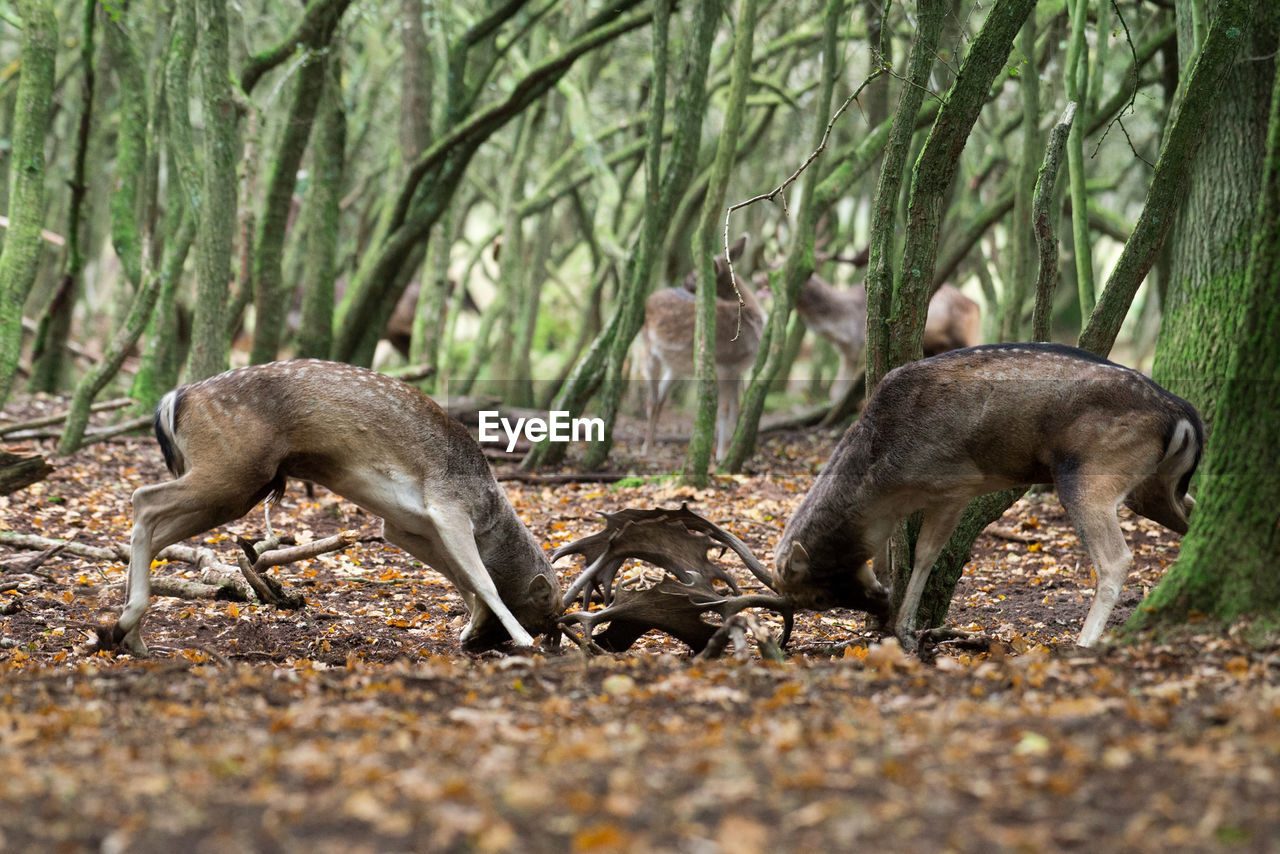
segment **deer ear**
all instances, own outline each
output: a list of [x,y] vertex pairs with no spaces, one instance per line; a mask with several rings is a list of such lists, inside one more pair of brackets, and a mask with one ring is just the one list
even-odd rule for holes
[[537,574],[530,581],[527,591],[527,595],[530,601],[542,606],[546,611],[557,611],[561,608],[560,597],[560,592],[545,574]]
[[729,259],[735,262],[739,260],[743,254],[749,238],[749,234],[743,233],[729,248],[728,255]]
[[808,572],[810,565],[810,558],[808,553],[804,546],[799,541],[793,544],[788,560],[788,566],[792,574],[797,575],[801,575]]

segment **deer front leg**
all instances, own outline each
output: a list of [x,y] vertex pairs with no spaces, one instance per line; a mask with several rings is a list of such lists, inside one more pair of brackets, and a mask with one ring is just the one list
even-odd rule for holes
[[472,534],[472,524],[466,514],[446,508],[428,508],[422,517],[425,530],[421,533],[411,532],[387,519],[384,523],[384,537],[443,574],[458,588],[471,612],[471,618],[463,635],[464,642],[475,636],[487,621],[484,608],[496,617],[515,643],[520,646],[534,646],[534,639],[522,626],[502,601],[495,585],[481,559]]
[[962,514],[965,503],[937,506],[925,509],[923,522],[916,544],[912,571],[899,612],[896,635],[905,648],[915,648],[917,618],[921,597],[932,568],[937,558]]
[[1071,518],[1094,567],[1096,581],[1094,599],[1076,643],[1082,647],[1091,647],[1100,639],[1132,564],[1132,556],[1123,535],[1116,512],[1133,478],[1128,475],[1085,469],[1064,468],[1055,473],[1055,481],[1061,502]]

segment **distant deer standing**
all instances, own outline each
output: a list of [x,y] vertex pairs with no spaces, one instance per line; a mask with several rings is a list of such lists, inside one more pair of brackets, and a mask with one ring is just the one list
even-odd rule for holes
[[1139,373],[1076,348],[1045,344],[998,344],[958,350],[898,367],[883,378],[860,418],[842,437],[826,466],[787,525],[775,551],[776,588],[802,607],[854,607],[890,620],[889,599],[879,580],[887,571],[887,542],[893,530],[914,510],[924,511],[911,575],[895,625],[904,643],[913,639],[920,598],[931,569],[969,500],[984,493],[1052,481],[1093,562],[1096,575],[1095,596],[1077,642],[1086,647],[1098,642],[1133,561],[1115,511],[1122,501],[1138,514],[1185,534],[1194,501],[1186,492],[1203,450],[1203,425],[1194,407]]
[[[803,285],[795,308],[808,327],[831,343],[837,352],[840,362],[836,378],[831,389],[832,400],[841,400],[859,373],[865,358],[867,301],[865,287],[836,288],[814,273]],[[923,350],[926,357],[953,349],[975,346],[981,342],[980,328],[981,310],[978,304],[951,285],[943,285],[930,299],[923,337]]]
[[[690,274],[683,286],[656,290],[646,301],[645,321],[640,335],[643,351],[642,361],[647,393],[647,423],[642,453],[648,453],[655,441],[658,421],[675,379],[692,376],[694,360],[695,299],[691,292],[696,285],[696,274]],[[725,457],[737,418],[741,378],[754,362],[764,328],[765,312],[745,282],[739,289],[743,302],[740,310],[725,257],[720,255],[714,262],[717,292],[716,307],[715,358],[719,397],[716,427],[716,457],[719,461]],[[746,242],[745,235],[730,248],[729,257],[735,260],[741,256]]]
[[156,408],[155,429],[167,466],[178,479],[137,489],[132,498],[134,512],[126,604],[110,639],[136,653],[146,653],[138,630],[149,599],[151,559],[164,547],[239,518],[265,498],[282,493],[287,477],[317,482],[384,519],[384,537],[445,576],[458,588],[472,616],[461,637],[467,647],[491,646],[509,637],[520,645],[533,645],[533,633],[558,636],[557,619],[562,610],[558,584],[547,557],[519,519],[476,442],[465,429],[425,395],[405,383],[360,367],[314,360],[292,360],[236,369],[167,393]]

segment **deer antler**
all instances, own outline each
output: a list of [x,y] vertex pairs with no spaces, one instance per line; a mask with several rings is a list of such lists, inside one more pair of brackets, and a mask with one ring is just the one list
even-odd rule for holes
[[[723,626],[704,620],[702,614],[709,612],[718,614],[725,622],[747,608],[764,607],[782,614],[784,624],[779,646],[785,646],[793,628],[793,609],[787,599],[766,593],[724,597],[698,584],[684,584],[672,578],[665,578],[656,585],[645,589],[623,588],[609,607],[594,612],[578,611],[564,615],[561,621],[574,621],[584,627],[585,637],[607,652],[625,651],[645,632],[656,628],[686,643],[695,654],[701,652]],[[595,628],[602,623],[610,624],[604,631],[594,635]]]
[[560,547],[550,556],[553,563],[566,554],[582,554],[588,566],[565,593],[563,601],[566,607],[581,593],[584,607],[588,604],[592,592],[598,590],[605,605],[613,601],[615,576],[627,558],[635,558],[662,568],[686,585],[694,583],[695,578],[707,579],[709,591],[711,580],[721,580],[737,595],[740,591],[733,577],[706,556],[718,540],[760,566],[745,544],[683,506],[678,510],[628,508],[614,513],[604,513],[605,529]]
[[[706,556],[717,543],[734,550],[757,578],[772,590],[770,576],[743,541],[690,510],[684,503],[678,510],[628,508],[613,514],[603,514],[606,529],[558,548],[552,555],[552,562],[567,554],[582,554],[588,565],[565,594],[566,606],[581,593],[584,610],[565,615],[561,620],[580,623],[585,629],[585,638],[607,651],[623,651],[648,630],[657,628],[683,641],[697,653],[703,650],[723,626],[703,619],[704,612],[716,613],[725,622],[746,608],[761,607],[776,611],[785,618],[781,646],[786,643],[792,629],[793,607],[787,598],[769,594],[742,595],[730,574]],[[630,556],[664,568],[671,576],[646,589],[627,588],[615,581],[619,569]],[[607,607],[595,612],[584,611],[593,591],[599,590]],[[734,594],[727,596],[717,591],[712,582],[722,580]],[[610,625],[596,636],[595,629],[602,622]]]

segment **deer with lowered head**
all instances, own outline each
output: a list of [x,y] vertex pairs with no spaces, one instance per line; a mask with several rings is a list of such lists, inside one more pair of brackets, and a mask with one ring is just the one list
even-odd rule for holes
[[166,463],[176,480],[140,487],[132,496],[134,514],[125,608],[105,641],[143,655],[140,625],[149,601],[151,560],[164,547],[240,518],[264,498],[282,493],[287,477],[317,482],[383,519],[385,538],[442,574],[458,588],[471,616],[461,638],[468,648],[486,648],[510,639],[520,646],[531,646],[537,633],[559,639],[558,620],[562,610],[559,586],[546,555],[518,517],[474,438],[427,396],[401,381],[351,365],[303,359],[239,368],[169,392],[159,402],[153,423]]
[[775,551],[775,587],[801,608],[853,607],[891,622],[889,595],[879,581],[887,571],[887,542],[894,529],[913,511],[924,511],[911,574],[896,621],[896,632],[905,644],[914,640],[919,601],[931,569],[969,500],[987,492],[1052,482],[1095,566],[1095,595],[1077,642],[1086,648],[1098,642],[1133,561],[1115,511],[1120,504],[1179,533],[1185,533],[1194,501],[1186,492],[1201,455],[1204,427],[1194,407],[1138,372],[1079,349],[1053,344],[995,344],[953,351],[898,367],[883,378],[858,421],[842,437],[826,466],[787,525]]
[[[647,453],[655,442],[658,422],[667,397],[676,379],[693,375],[694,358],[695,300],[692,292],[696,287],[696,273],[691,273],[681,286],[657,290],[646,300],[645,319],[641,334],[643,372],[646,380],[647,422],[642,453]],[[715,357],[718,392],[718,408],[716,424],[716,459],[724,459],[737,419],[741,378],[754,362],[764,329],[765,313],[749,287],[738,288],[742,301],[739,305],[726,256],[718,256],[714,261],[717,295],[716,302]],[[742,255],[747,239],[744,234],[729,250],[728,258],[736,261]]]

